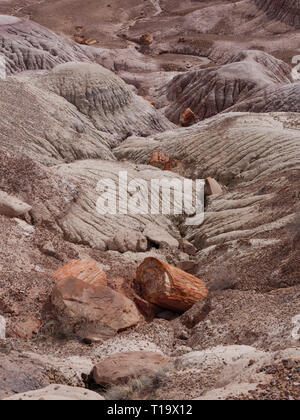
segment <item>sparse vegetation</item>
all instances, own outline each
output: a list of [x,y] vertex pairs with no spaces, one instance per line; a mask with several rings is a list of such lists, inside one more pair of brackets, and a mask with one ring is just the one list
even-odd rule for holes
[[163,369],[150,376],[145,376],[133,379],[126,384],[118,386],[113,387],[107,391],[105,395],[105,399],[110,400],[153,400],[157,398],[156,394],[158,390],[161,386],[167,379],[167,373],[166,369]]

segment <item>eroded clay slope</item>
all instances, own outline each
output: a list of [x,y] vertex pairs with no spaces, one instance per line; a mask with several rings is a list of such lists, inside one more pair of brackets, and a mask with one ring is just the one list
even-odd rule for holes
[[57,164],[64,161],[71,161],[79,159],[93,158],[114,159],[110,150],[113,140],[109,135],[95,129],[87,117],[82,114],[71,104],[57,95],[40,89],[32,85],[28,80],[12,79],[0,80],[0,96],[1,120],[0,143],[2,151],[15,152],[21,152],[43,164],[50,165]]
[[[296,217],[298,203],[296,191],[299,187],[300,155],[299,132],[296,123],[299,119],[298,114],[243,114],[233,113],[211,119],[187,129],[183,129],[147,139],[144,143],[134,139],[126,141],[116,152],[117,156],[143,163],[148,162],[153,151],[161,151],[185,162],[188,176],[200,178],[213,176],[227,188],[227,193],[208,200],[206,206],[206,217],[203,225],[189,228],[182,227],[182,234],[196,245],[198,251],[198,274],[209,280],[215,277],[219,267],[230,264],[231,268],[240,270],[240,275],[228,274],[225,269],[224,277],[235,277],[236,287],[262,289],[297,284],[297,274],[292,269],[287,271],[284,267],[291,266],[296,267],[298,263],[297,251],[293,242],[294,235],[292,225]],[[260,266],[256,264],[254,271],[247,271],[257,259],[263,256],[264,265]],[[270,273],[269,264],[278,267]],[[283,249],[279,242],[280,238],[285,244]],[[261,276],[262,271],[267,271],[269,275]]]
[[167,101],[170,103],[165,110],[166,116],[175,123],[179,123],[181,114],[188,108],[192,110],[200,120],[213,116],[219,113],[240,101],[246,98],[252,93],[271,86],[279,86],[284,83],[291,83],[291,68],[285,63],[265,53],[258,51],[245,51],[232,58],[231,62],[225,65],[198,70],[181,74],[172,79],[167,85],[161,88],[162,97],[160,101],[164,102],[163,96],[166,96]]
[[6,71],[8,75],[27,70],[51,69],[58,64],[73,61],[89,61],[89,54],[80,46],[70,42],[66,39],[43,27],[38,24],[26,19],[21,19],[11,16],[0,15],[0,54],[6,58]]
[[243,100],[227,110],[229,112],[261,112],[265,113],[272,112],[294,112],[296,113],[300,111],[300,104],[299,97],[300,85],[299,81],[294,83],[281,86],[276,86],[268,87],[259,91],[249,95],[249,98]]
[[82,159],[95,159],[114,160],[111,149],[129,135],[136,134],[144,136],[163,131],[174,126],[166,118],[149,103],[132,92],[129,86],[111,72],[96,64],[70,63],[56,67],[49,72],[42,73],[37,75],[23,74],[15,78],[0,80],[0,106],[2,112],[0,142],[2,149],[10,151],[22,151],[43,164],[50,165]]
[[[90,160],[78,162],[68,165],[60,165],[55,171],[58,175],[71,179],[78,187],[78,197],[71,207],[67,215],[58,221],[66,239],[75,243],[89,245],[92,249],[106,250],[108,246],[108,241],[114,238],[119,232],[126,231],[128,235],[135,233],[142,234],[148,225],[157,226],[168,230],[175,238],[180,236],[170,217],[147,214],[142,215],[131,212],[123,215],[119,214],[119,209],[125,209],[119,189],[120,183],[119,178],[125,182],[124,171],[127,177],[128,183],[138,179],[145,180],[150,188],[151,179],[160,179],[164,177],[165,173],[155,168],[142,165],[134,165],[126,163]],[[99,183],[106,180],[115,183],[116,190],[110,190],[106,200],[112,205],[111,210],[107,209],[107,214],[99,212],[97,208],[97,202],[102,196],[104,190]],[[140,198],[142,204],[147,200],[148,192],[142,188]],[[136,252],[143,251],[137,247],[131,250]],[[170,174],[170,178],[177,178],[176,174]],[[159,196],[155,197],[159,202]],[[147,213],[148,207],[144,212]]]
[[169,121],[147,101],[141,97],[137,96],[124,81],[112,72],[97,64],[77,63],[69,63],[55,67],[51,72],[44,75],[38,80],[37,85],[62,97],[67,101],[76,107],[79,112],[87,117],[92,122],[96,129],[113,134],[115,139],[121,139],[133,134],[144,136],[157,132],[164,131],[173,127]]

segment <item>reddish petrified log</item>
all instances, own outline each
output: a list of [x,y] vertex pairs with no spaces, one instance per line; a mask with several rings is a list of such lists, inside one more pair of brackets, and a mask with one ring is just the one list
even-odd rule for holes
[[52,276],[59,281],[67,279],[71,277],[76,279],[81,280],[88,284],[93,285],[107,285],[107,279],[106,274],[97,263],[97,262],[91,259],[85,259],[81,260],[73,260],[68,263],[57,270]]
[[150,165],[161,169],[163,171],[166,165],[169,161],[170,160],[169,156],[161,152],[153,152],[149,163]]
[[158,306],[178,312],[183,312],[189,309],[198,301],[206,297],[208,292],[203,281],[175,267],[170,265],[165,262],[155,258],[146,258],[137,271],[137,280],[140,285],[143,298]]
[[193,111],[189,108],[187,108],[182,114],[180,118],[180,122],[183,127],[187,127],[193,124],[196,120],[196,116]]
[[155,102],[148,98],[144,96],[142,96],[142,98],[153,106],[155,107]]
[[139,39],[141,45],[148,46],[152,44],[153,43],[153,39],[151,35],[149,34],[143,34],[142,36],[141,34],[140,41]]

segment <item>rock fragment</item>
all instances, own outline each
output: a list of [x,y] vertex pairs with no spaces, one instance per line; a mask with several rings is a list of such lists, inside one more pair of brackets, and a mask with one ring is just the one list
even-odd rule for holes
[[130,251],[133,252],[146,252],[148,247],[148,242],[146,236],[141,233],[133,231],[125,230],[117,233],[114,238],[113,238],[107,242],[107,246],[109,250],[116,251],[123,253]]
[[208,177],[205,182],[205,194],[210,196],[211,195],[219,195],[223,194],[223,191],[221,186],[214,178]]
[[178,242],[180,242],[180,248],[182,251],[190,256],[195,256],[197,252],[197,250],[195,246],[190,242],[185,239],[182,239]]
[[42,322],[36,318],[28,318],[27,320],[18,322],[12,326],[12,332],[11,336],[18,337],[24,339],[31,339],[35,333],[36,334],[37,334],[42,324]]
[[107,280],[106,273],[102,269],[97,262],[91,259],[84,259],[80,260],[75,260],[71,261],[57,270],[52,276],[59,281],[64,280],[72,277],[72,278],[83,281],[85,283],[91,285],[107,285]]
[[93,378],[98,385],[105,386],[109,386],[126,384],[132,379],[138,378],[140,377],[153,375],[166,367],[170,362],[170,358],[159,353],[143,351],[134,351],[136,352],[116,353],[106,359],[95,366],[93,370]]
[[168,163],[170,159],[169,156],[161,152],[153,152],[149,164],[162,170],[164,170],[166,165],[166,163]]
[[144,34],[140,37],[139,41],[141,45],[148,46],[152,44],[153,42],[153,37],[149,34]]
[[130,327],[137,325],[141,319],[140,315],[134,303],[129,299],[100,282],[92,283],[76,278],[68,277],[59,281],[54,288],[51,297],[51,301],[55,309],[57,318],[64,333],[69,334],[75,334],[81,338],[93,341],[101,341],[113,336],[119,331],[124,330]]
[[143,233],[148,240],[153,243],[160,247],[166,245],[172,248],[179,248],[179,241],[168,233],[165,229],[156,225],[155,225],[151,223],[147,224],[145,229]]
[[1,190],[0,191],[0,215],[2,215],[13,218],[18,217],[24,215],[33,209],[32,208],[32,207],[26,203],[23,202],[16,197],[14,196],[9,195],[5,192]]
[[188,108],[181,114],[180,121],[180,122],[183,127],[187,127],[193,124],[196,120],[196,116],[193,111],[189,108]]

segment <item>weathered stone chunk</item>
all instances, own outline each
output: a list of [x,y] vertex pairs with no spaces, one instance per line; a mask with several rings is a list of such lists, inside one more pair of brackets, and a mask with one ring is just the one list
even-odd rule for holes
[[42,324],[42,322],[36,318],[28,318],[27,320],[18,322],[14,324],[12,328],[12,332],[11,336],[16,337],[18,337],[24,339],[31,339],[34,334],[37,334]]
[[180,118],[180,122],[183,127],[187,127],[191,125],[195,122],[196,118],[196,116],[193,111],[189,108],[187,108],[182,114]]
[[159,246],[167,245],[172,248],[178,248],[179,246],[179,241],[168,233],[165,229],[156,225],[149,223],[148,226],[147,224],[143,233],[147,238],[150,241]]
[[103,386],[109,386],[125,384],[132,379],[140,377],[153,375],[165,367],[170,363],[170,359],[162,354],[153,352],[139,351],[134,352],[120,353],[114,354],[95,366],[93,372],[93,377],[96,383]]
[[153,152],[149,164],[162,170],[164,170],[166,165],[169,161],[170,160],[169,156],[164,153],[160,152]]
[[107,285],[107,279],[106,274],[101,268],[97,262],[91,259],[85,259],[81,260],[75,260],[71,261],[57,270],[52,276],[59,281],[67,279],[71,277],[78,280],[81,280],[85,283],[92,285]]
[[223,194],[223,191],[221,186],[214,178],[208,177],[205,182],[205,194],[208,195],[219,195]]
[[107,246],[109,250],[117,251],[123,253],[130,251],[135,252],[146,252],[148,247],[148,242],[146,237],[142,233],[133,231],[126,230],[117,233],[114,238],[113,238],[107,242]]
[[137,324],[141,319],[138,311],[135,305],[131,300],[100,283],[95,284],[91,284],[79,279],[70,277],[60,280],[54,288],[51,298],[52,303],[55,307],[57,316],[65,333],[75,333],[82,338],[91,340],[106,339],[115,335],[118,331],[126,329]]
[[9,217],[18,217],[27,213],[32,210],[32,207],[26,203],[23,202],[16,197],[14,196],[9,195],[5,192],[0,190],[0,215],[3,215]]
[[143,45],[148,46],[152,44],[153,42],[153,37],[149,34],[143,34],[142,36],[141,34],[140,40],[140,44]]

